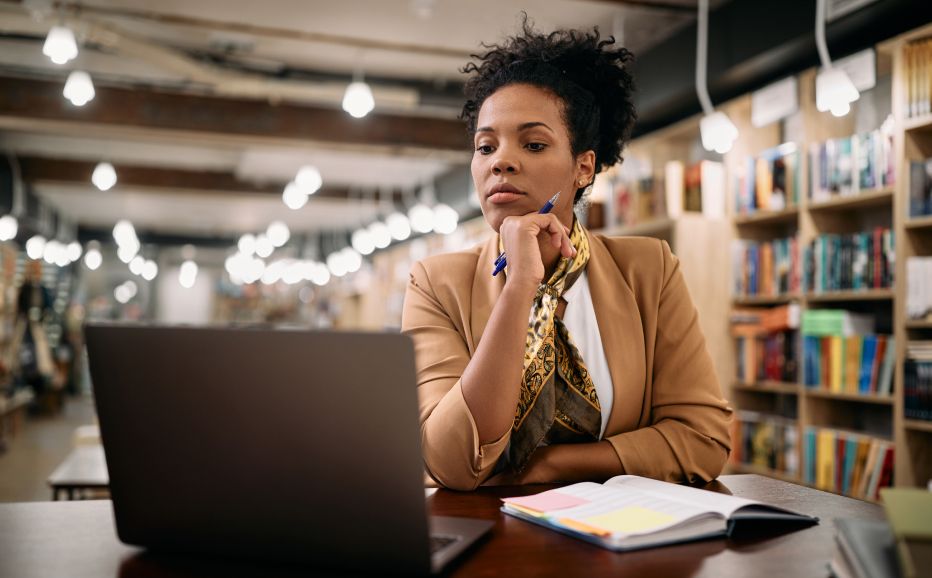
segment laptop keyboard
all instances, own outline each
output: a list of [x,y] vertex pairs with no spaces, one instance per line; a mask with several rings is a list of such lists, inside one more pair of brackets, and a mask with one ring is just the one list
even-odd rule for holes
[[443,549],[456,541],[460,540],[460,536],[450,535],[430,535],[430,552],[433,554]]

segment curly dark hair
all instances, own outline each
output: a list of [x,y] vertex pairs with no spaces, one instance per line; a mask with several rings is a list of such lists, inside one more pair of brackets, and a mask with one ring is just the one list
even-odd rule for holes
[[[528,84],[552,92],[563,104],[563,114],[570,138],[574,156],[591,149],[595,152],[595,169],[597,173],[621,161],[623,147],[629,138],[636,119],[636,111],[633,103],[634,81],[626,66],[634,57],[626,48],[612,46],[615,42],[613,37],[602,40],[597,27],[588,32],[573,30],[559,30],[546,34],[536,32],[524,13],[521,34],[508,38],[500,45],[482,45],[489,50],[483,55],[472,55],[478,62],[470,62],[460,71],[472,75],[464,85],[466,100],[460,118],[466,121],[469,133],[475,133],[478,113],[484,101],[498,89],[511,84]],[[578,202],[585,190],[585,186],[576,191],[574,202]]]

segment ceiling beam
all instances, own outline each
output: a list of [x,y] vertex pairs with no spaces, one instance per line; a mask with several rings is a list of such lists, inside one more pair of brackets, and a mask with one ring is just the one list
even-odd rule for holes
[[660,11],[689,14],[695,14],[697,10],[697,2],[685,3],[660,0],[596,0],[596,1],[630,7],[643,8]]
[[[194,170],[141,166],[132,166],[114,163],[119,180],[113,191],[117,194],[122,187],[157,189],[161,192],[180,191],[187,192],[194,191],[221,194],[239,193],[248,194],[281,195],[286,183],[257,183],[241,180],[235,174],[222,171]],[[18,162],[23,180],[29,183],[62,183],[91,185],[91,179],[96,163],[84,161],[33,157],[19,157]],[[324,186],[314,194],[314,198],[349,200],[351,193],[358,194],[346,187]],[[403,202],[403,193],[393,190],[392,199],[397,202]]]
[[469,153],[469,143],[463,123],[455,120],[373,113],[362,119],[355,119],[338,109],[240,99],[224,98],[147,90],[97,86],[95,99],[83,107],[75,107],[62,97],[62,82],[22,78],[0,77],[0,127],[22,129],[44,124],[59,130],[70,128],[81,131],[141,129],[149,132],[226,141],[308,146],[314,144],[336,148],[379,151],[391,154],[453,153],[459,158]]

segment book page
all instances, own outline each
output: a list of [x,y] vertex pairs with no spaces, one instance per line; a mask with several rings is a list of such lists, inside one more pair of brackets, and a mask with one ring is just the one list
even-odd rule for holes
[[[707,510],[654,493],[637,490],[619,492],[616,488],[606,487],[599,484],[585,482],[564,487],[553,491],[580,499],[584,503],[576,506],[543,511],[538,514],[522,510],[526,513],[543,516],[552,522],[576,530],[598,535],[611,535],[616,538],[633,535],[657,532],[677,525],[687,520],[709,514]],[[510,501],[505,499],[506,506],[510,506]]]
[[767,505],[762,502],[670,483],[632,475],[622,475],[609,479],[603,486],[616,490],[626,490],[625,493],[649,494],[658,498],[673,500],[677,503],[697,508],[701,511],[713,511],[728,519],[736,510],[749,505]]

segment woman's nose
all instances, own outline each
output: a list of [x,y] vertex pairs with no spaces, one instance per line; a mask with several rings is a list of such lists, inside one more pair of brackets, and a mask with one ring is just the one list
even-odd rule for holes
[[513,174],[518,172],[518,164],[511,159],[509,155],[499,154],[494,160],[491,167],[494,175],[509,174]]

